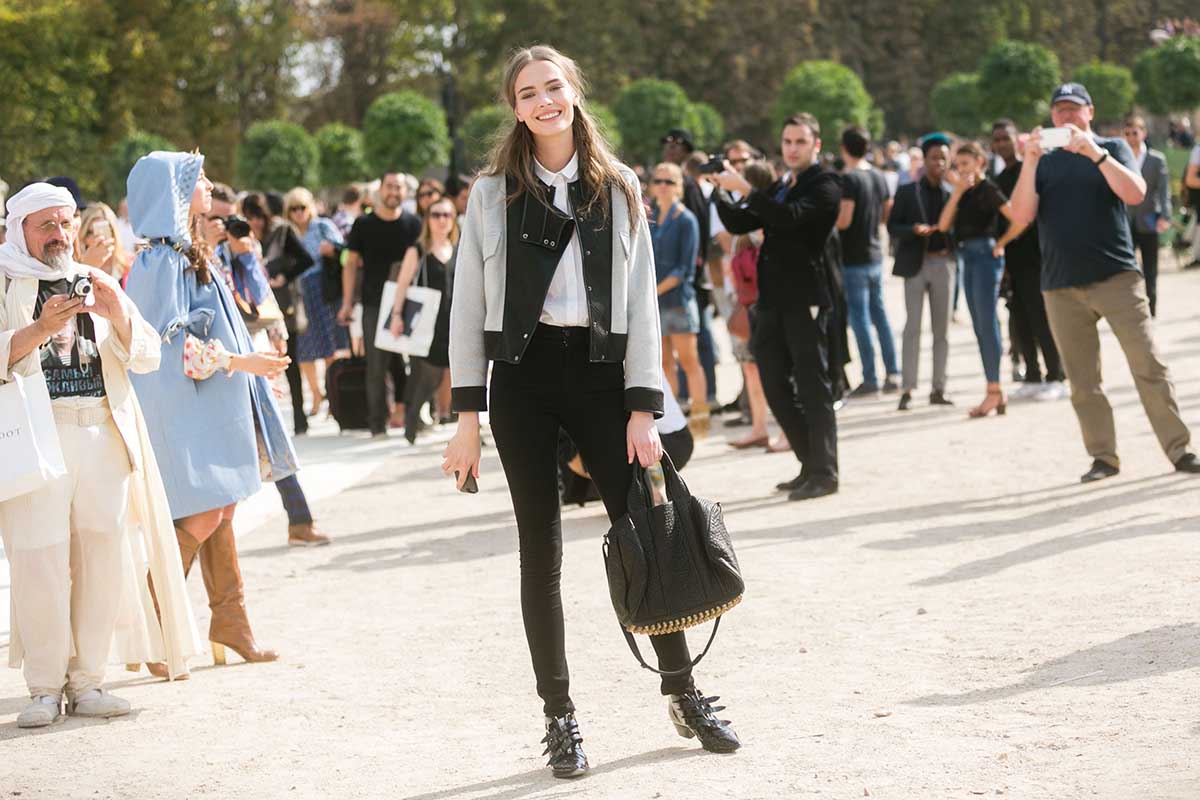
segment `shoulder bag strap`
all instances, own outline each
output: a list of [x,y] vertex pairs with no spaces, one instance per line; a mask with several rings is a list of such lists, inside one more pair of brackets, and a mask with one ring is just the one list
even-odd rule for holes
[[717,617],[708,641],[703,651],[685,667],[674,670],[660,670],[647,664],[642,655],[633,634],[623,628],[621,629],[629,647],[636,659],[643,668],[662,676],[673,677],[684,675],[691,671],[708,654],[719,628],[721,617]]

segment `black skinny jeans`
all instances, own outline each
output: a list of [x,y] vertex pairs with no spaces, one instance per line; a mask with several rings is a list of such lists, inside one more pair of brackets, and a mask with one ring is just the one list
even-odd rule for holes
[[801,474],[806,478],[838,479],[837,427],[829,361],[829,327],[832,314],[824,309],[814,312],[807,308],[787,312],[758,308],[752,338],[752,350],[759,368],[762,386],[770,409],[786,435],[796,457],[802,464]]
[[420,409],[433,398],[441,382],[445,368],[433,364],[424,358],[410,357],[409,362],[410,374],[406,380],[405,415],[406,433],[412,437],[420,426]]
[[[600,493],[611,521],[624,517],[632,472],[626,456],[626,430],[628,415],[624,407],[624,377],[622,364],[590,363],[588,354],[589,332],[587,328],[558,328],[539,324],[519,364],[494,363],[490,392],[491,428],[512,497],[519,534],[522,615],[539,693],[546,715],[555,716],[575,710],[570,696],[560,584],[562,539],[558,485],[558,433],[560,425],[574,441]],[[684,632],[651,638],[661,669],[672,670],[686,666],[691,660]],[[678,677],[662,677],[662,694],[682,693],[693,686],[690,672]]]
[[1022,265],[1009,270],[1013,292],[1013,303],[1021,309],[1025,325],[1025,333],[1018,343],[1026,367],[1025,381],[1033,383],[1043,382],[1043,374],[1039,366],[1038,353],[1040,347],[1045,368],[1044,380],[1048,382],[1063,382],[1065,377],[1058,351],[1049,325],[1040,284],[1040,269],[1035,266]]
[[301,373],[299,368],[298,353],[298,343],[299,335],[294,329],[288,328],[287,354],[291,360],[285,371],[285,375],[289,388],[293,413],[294,434],[298,435],[306,433],[309,427],[303,398]]
[[1157,316],[1157,291],[1158,255],[1160,243],[1158,234],[1153,232],[1146,233],[1134,231],[1134,242],[1140,252],[1142,269],[1145,281],[1151,316]]

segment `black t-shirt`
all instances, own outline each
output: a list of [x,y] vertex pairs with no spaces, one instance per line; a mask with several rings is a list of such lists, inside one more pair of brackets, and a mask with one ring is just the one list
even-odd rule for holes
[[[1005,262],[1008,269],[1040,269],[1041,255],[1036,221],[1034,222],[1016,239],[1008,243],[1005,249]],[[1016,161],[993,179],[1007,197],[1011,199],[1024,162]],[[1010,225],[1007,219],[1001,218],[999,222],[998,234],[1003,235]]]
[[855,204],[850,227],[840,232],[843,254],[843,261],[846,266],[859,266],[877,264],[882,261],[882,251],[880,241],[880,229],[883,207],[890,195],[886,180],[879,170],[872,168],[868,170],[851,170],[841,176],[843,200],[853,200]]
[[[1125,203],[1112,191],[1099,168],[1085,156],[1059,149],[1044,155],[1039,162],[1036,177],[1036,190],[1039,196],[1037,217],[1042,256],[1042,289],[1049,290],[1086,285],[1102,281],[1124,271],[1138,271]],[[1096,137],[1095,142],[1124,166],[1133,170],[1132,152],[1124,139]]]
[[[106,395],[94,324],[90,314],[81,312],[70,320],[40,348],[39,355],[49,394],[52,399],[71,397],[105,397]],[[44,304],[51,296],[68,294],[70,286],[68,278],[55,281],[40,281],[34,314],[35,319],[40,318]]]
[[1007,201],[1007,197],[993,181],[987,178],[964,192],[959,201],[953,228],[956,241],[963,242],[969,239],[984,237],[996,237],[998,228],[998,220],[1001,216],[999,210]]
[[393,265],[402,260],[407,250],[415,244],[421,232],[421,221],[417,216],[404,211],[397,219],[390,221],[383,220],[374,213],[367,214],[356,219],[347,238],[347,248],[361,255],[363,268],[362,300],[365,308],[379,307],[384,283],[388,280]]

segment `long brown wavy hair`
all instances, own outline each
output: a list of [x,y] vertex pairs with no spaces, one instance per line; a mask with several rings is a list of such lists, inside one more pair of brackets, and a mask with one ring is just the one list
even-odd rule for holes
[[[514,50],[505,67],[501,98],[513,110],[516,105],[516,80],[522,69],[534,61],[545,61],[557,65],[578,97],[574,110],[572,129],[584,191],[583,215],[588,216],[598,210],[607,218],[608,210],[606,194],[610,187],[619,187],[626,197],[632,228],[644,210],[636,189],[621,173],[619,161],[595,121],[586,110],[584,99],[587,87],[581,71],[572,59],[546,44]],[[534,168],[535,154],[534,137],[526,124],[514,118],[514,124],[508,132],[500,135],[490,154],[485,174],[513,176],[516,183],[515,192],[508,198],[510,203],[522,193],[535,190],[540,184]]]

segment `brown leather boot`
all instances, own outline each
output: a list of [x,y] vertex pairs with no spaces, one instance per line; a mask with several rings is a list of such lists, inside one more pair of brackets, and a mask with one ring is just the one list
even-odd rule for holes
[[288,532],[288,545],[294,547],[309,547],[326,545],[330,544],[330,538],[318,530],[313,522],[289,525]]
[[[197,553],[201,546],[189,533],[176,526],[175,530],[180,551],[184,575],[186,579],[195,560]],[[149,672],[156,677],[169,679],[169,673],[166,665],[160,662],[146,663]],[[156,615],[159,619],[161,625],[161,615],[154,587],[152,576],[148,575],[147,580]],[[140,671],[138,664],[130,664],[126,667],[129,672],[136,672]],[[175,680],[187,680],[191,675],[185,672],[175,676]]]
[[225,519],[199,549],[199,559],[212,613],[209,638],[212,644],[215,665],[226,664],[225,647],[231,648],[247,662],[265,662],[277,660],[278,654],[274,651],[260,649],[254,639],[245,609],[243,586],[232,523]]

